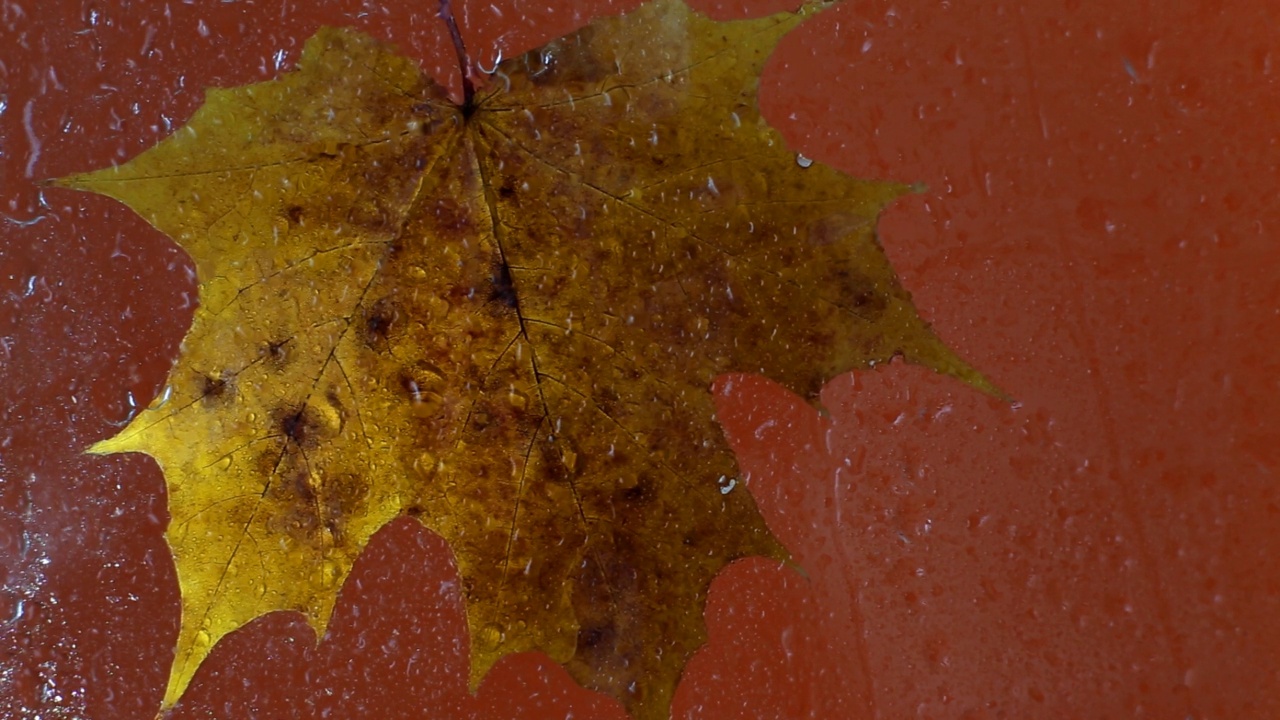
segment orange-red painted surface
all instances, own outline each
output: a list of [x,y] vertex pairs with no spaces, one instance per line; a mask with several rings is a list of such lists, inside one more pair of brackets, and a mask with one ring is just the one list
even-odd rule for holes
[[[1017,400],[1007,405],[902,364],[835,379],[825,391],[826,417],[762,379],[735,375],[719,381],[722,414],[753,493],[808,575],[755,560],[734,565],[716,583],[707,613],[712,642],[689,666],[674,709],[679,718],[1280,718],[1280,361],[1280,46],[1276,3],[946,2],[851,0],[809,23],[785,41],[764,80],[766,112],[801,153],[858,175],[927,183],[927,191],[896,203],[881,221],[882,240],[920,308],[946,338]],[[431,2],[116,3],[103,0],[0,0],[0,643],[0,717],[150,718],[159,704],[177,627],[177,585],[163,534],[166,518],[163,478],[147,457],[81,455],[159,391],[195,303],[191,266],[178,248],[127,210],[99,197],[40,190],[35,181],[128,159],[180,125],[200,105],[203,86],[256,82],[286,69],[319,24],[350,24],[392,41],[456,87],[456,62]],[[461,603],[447,546],[407,520],[379,533],[345,587],[330,631],[319,647],[300,618],[279,613],[256,622],[218,647],[174,717],[619,718],[617,705],[575,687],[556,665],[533,656],[505,660],[470,697]],[[561,34],[600,12],[637,3],[454,0],[471,49],[485,66]],[[712,9],[722,17],[780,9],[794,2],[724,0]]]

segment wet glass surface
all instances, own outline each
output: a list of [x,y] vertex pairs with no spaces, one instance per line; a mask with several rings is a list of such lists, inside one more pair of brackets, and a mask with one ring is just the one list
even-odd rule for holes
[[[1152,13],[1088,2],[1004,4],[963,11],[930,3],[844,4],[786,38],[764,77],[764,112],[803,156],[862,177],[926,183],[928,191],[898,200],[881,219],[880,238],[920,310],[943,338],[1015,398],[1011,407],[920,368],[897,364],[833,380],[824,390],[825,417],[774,384],[744,375],[721,378],[719,409],[751,491],[808,576],[756,559],[732,566],[715,583],[707,613],[712,642],[690,663],[674,703],[676,717],[1022,717],[1035,716],[1266,717],[1280,712],[1275,467],[1276,273],[1275,16],[1261,3]],[[193,266],[173,243],[113,201],[40,188],[36,181],[127,160],[180,126],[203,101],[203,88],[267,80],[296,61],[302,44],[320,25],[351,25],[393,42],[456,91],[456,61],[443,27],[420,4],[388,10],[357,2],[294,6],[5,1],[0,6],[0,383],[0,619],[0,713],[17,717],[151,717],[161,700],[178,623],[176,577],[163,534],[167,521],[163,476],[148,457],[82,455],[160,392],[196,302]],[[617,704],[578,688],[557,665],[534,655],[505,659],[470,697],[462,605],[448,547],[405,519],[377,534],[345,585],[327,636],[318,648],[300,617],[276,613],[231,636],[213,653],[174,716],[620,717]],[[456,3],[470,49],[484,67],[571,30],[594,15],[637,3],[537,2]],[[778,10],[788,2],[721,2],[712,9],[719,18]]]

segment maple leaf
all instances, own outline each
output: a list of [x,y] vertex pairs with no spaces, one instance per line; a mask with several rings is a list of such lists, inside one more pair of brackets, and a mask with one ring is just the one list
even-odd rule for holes
[[410,61],[354,30],[324,29],[307,43],[296,69],[275,80],[233,89],[213,89],[185,128],[124,165],[57,181],[121,200],[179,243],[196,263],[201,301],[163,394],[116,436],[92,446],[95,453],[144,452],[165,472],[172,520],[167,531],[181,588],[182,621],[163,707],[172,707],[218,639],[271,610],[300,611],[322,637],[344,578],[374,532],[399,515],[410,515],[449,542],[462,580],[471,638],[472,688],[506,654],[537,650],[551,656],[582,685],[616,697],[634,717],[665,717],[682,668],[706,638],[702,615],[709,583],[724,566],[747,555],[788,558],[737,481],[738,466],[715,419],[711,383],[722,372],[760,372],[813,401],[826,379],[900,356],[994,393],[996,389],[939,341],[916,312],[875,239],[875,219],[907,186],[854,179],[818,163],[801,162],[757,111],[760,69],[779,38],[826,3],[759,19],[715,23],[674,0],[657,0],[629,14],[602,20],[499,66],[489,86],[458,105]]

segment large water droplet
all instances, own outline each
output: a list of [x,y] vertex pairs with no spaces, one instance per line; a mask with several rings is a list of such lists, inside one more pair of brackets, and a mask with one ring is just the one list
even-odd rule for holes
[[431,481],[439,471],[440,464],[436,457],[430,452],[423,452],[414,462],[413,467],[416,473],[425,481]]
[[522,411],[528,407],[529,397],[526,393],[511,387],[508,396],[508,400],[512,407]]
[[483,627],[479,634],[479,643],[481,647],[489,649],[494,649],[498,647],[506,636],[496,624],[490,624]]

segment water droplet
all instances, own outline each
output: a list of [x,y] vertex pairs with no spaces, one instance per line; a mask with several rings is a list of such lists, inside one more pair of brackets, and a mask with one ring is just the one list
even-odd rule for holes
[[801,154],[797,153],[796,158],[797,165],[798,165],[802,168],[807,168],[813,165],[813,160]]
[[317,426],[321,428],[329,435],[336,435],[342,427],[342,411],[335,398],[331,396],[327,396],[322,399],[317,399],[310,402],[316,411]]
[[226,471],[231,467],[232,463],[232,459],[230,455],[226,455],[216,462],[216,466],[219,471]]
[[432,453],[424,452],[414,462],[413,468],[423,480],[430,481],[434,478],[440,468],[440,464],[437,459]]
[[513,408],[523,410],[527,408],[529,400],[529,396],[525,393],[512,387],[508,395],[508,399]]
[[561,456],[563,464],[567,471],[571,474],[577,474],[578,470],[578,462],[579,456],[575,449],[567,441],[561,440]]
[[489,624],[482,629],[479,634],[480,645],[485,648],[496,649],[505,638],[504,634],[496,624]]

